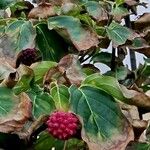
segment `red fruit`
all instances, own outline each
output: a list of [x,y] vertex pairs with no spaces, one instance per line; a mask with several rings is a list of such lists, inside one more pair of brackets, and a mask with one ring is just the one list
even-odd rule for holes
[[60,112],[55,112],[50,115],[47,122],[48,129],[49,133],[53,135],[54,137],[59,139],[62,140],[66,140],[70,138],[76,134],[78,129],[79,121],[77,117],[73,114],[72,113],[59,111]]
[[36,61],[37,53],[36,49],[32,48],[34,49],[27,48],[29,49],[22,50],[18,55],[16,63],[16,68],[19,67],[20,64],[23,64],[29,66]]

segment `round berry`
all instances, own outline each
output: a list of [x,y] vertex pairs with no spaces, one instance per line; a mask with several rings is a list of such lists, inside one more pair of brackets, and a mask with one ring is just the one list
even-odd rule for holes
[[23,64],[29,66],[33,63],[36,62],[37,56],[37,50],[33,48],[32,49],[28,48],[28,49],[23,50],[18,54],[16,62],[16,68],[18,68],[20,64]]
[[48,132],[56,138],[60,139],[61,140],[66,140],[72,137],[77,133],[79,122],[78,118],[73,114],[69,112],[66,112],[58,111],[53,113],[49,116],[49,117],[46,123],[48,127]]

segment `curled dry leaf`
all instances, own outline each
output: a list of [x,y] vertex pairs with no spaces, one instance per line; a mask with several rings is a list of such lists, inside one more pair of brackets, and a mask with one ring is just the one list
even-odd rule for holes
[[150,27],[148,27],[145,29],[144,30],[141,36],[146,40],[149,45],[150,43]]
[[125,98],[126,98],[125,102],[131,105],[133,105],[137,106],[141,108],[146,108],[144,109],[150,110],[150,97],[143,92],[139,92],[134,90],[129,90],[125,87],[121,85],[120,85],[122,92]]
[[120,47],[124,48],[123,49],[127,47],[131,50],[141,53],[147,56],[148,57],[150,57],[150,45],[142,38],[138,38],[134,39],[135,43],[133,44],[128,44]]
[[16,69],[15,69],[9,64],[5,58],[0,58],[0,82],[6,78],[8,78],[10,73],[12,73],[16,72]]
[[141,16],[140,17],[140,18],[133,23],[133,29],[138,30],[143,30],[145,28],[150,26],[150,13],[145,13]]
[[15,86],[19,79],[19,76],[17,72],[13,72],[15,73],[10,73],[7,79],[6,77],[0,84],[0,88],[1,87],[13,88]]
[[14,96],[13,95],[12,100],[14,104],[14,105],[9,112],[5,116],[1,115],[0,120],[0,132],[6,133],[15,132],[21,131],[21,130],[26,122],[31,116],[31,111],[32,107],[31,102],[28,96],[26,95],[28,94],[23,93],[18,96]]
[[139,3],[135,0],[124,0],[125,3],[130,6],[134,6],[138,4]]
[[133,120],[132,124],[134,131],[135,136],[135,140],[139,140],[140,136],[142,135],[144,131],[148,126],[148,122],[144,120]]
[[[52,81],[53,82],[56,78],[58,85],[60,81],[59,79],[61,78],[62,74],[62,72],[61,74],[58,68],[58,66],[55,67],[51,68],[46,72],[46,73],[43,79],[43,82],[45,91],[49,91],[49,87]],[[63,83],[65,82],[60,82]]]
[[134,128],[141,129],[145,130],[147,128],[148,124],[148,122],[144,120],[135,120],[137,119],[133,120],[133,123],[132,124]]
[[129,122],[132,123],[134,119],[135,121],[135,119],[138,120],[140,119],[138,109],[137,107],[133,105],[130,105],[122,103],[121,102],[120,106],[124,115],[125,115]]
[[55,16],[56,14],[54,6],[49,3],[40,3],[38,6],[38,7],[33,8],[30,12],[28,16],[30,18],[36,19],[41,18],[47,18],[51,16]]
[[63,74],[65,74],[65,76],[69,81],[72,84],[78,85],[79,86],[83,80],[84,79],[84,75],[82,71],[81,72],[81,67],[78,61],[78,57],[79,56],[70,54],[68,55],[67,55],[61,59],[58,65],[59,71]]

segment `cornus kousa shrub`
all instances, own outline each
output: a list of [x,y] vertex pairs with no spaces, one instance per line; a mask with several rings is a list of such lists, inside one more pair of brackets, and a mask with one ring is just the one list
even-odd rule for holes
[[[144,13],[140,16],[138,15],[137,8],[147,9],[146,8],[150,2],[141,0],[91,0],[36,0],[32,1],[18,0],[0,0],[0,149],[9,150],[26,150],[30,149],[35,150],[134,150],[146,150],[150,149],[149,137],[150,86],[150,33],[149,31],[150,23],[149,19],[150,13]],[[136,61],[135,52],[144,55],[144,63],[137,66]],[[130,55],[131,60],[127,67],[123,62],[127,55]],[[130,20],[131,15],[137,20]],[[102,68],[100,64],[104,64]]]

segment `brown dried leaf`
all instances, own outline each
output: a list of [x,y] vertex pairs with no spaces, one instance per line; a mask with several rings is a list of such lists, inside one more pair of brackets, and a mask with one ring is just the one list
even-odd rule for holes
[[145,28],[150,26],[150,13],[143,13],[145,14],[141,15],[139,19],[134,22],[133,29],[138,30],[143,30]]
[[9,64],[5,58],[0,58],[0,81],[4,80],[4,79],[9,77],[9,74],[12,73],[16,72],[16,69],[15,69]]
[[150,46],[150,27],[146,27],[148,28],[144,29],[143,33],[141,35],[146,41]]
[[33,8],[30,12],[28,16],[30,18],[36,19],[41,18],[47,18],[51,16],[55,16],[56,14],[54,6],[49,3],[40,3],[38,6],[38,7]]
[[98,38],[96,34],[90,30],[86,30],[86,34],[85,38],[80,41],[72,41],[76,48],[80,51],[90,49],[92,47],[96,46],[96,48],[99,43]]
[[0,58],[6,58],[8,63],[13,66],[15,66],[15,61],[14,61],[16,53],[14,50],[14,45],[12,43],[12,38],[11,38],[7,35],[6,34],[2,36],[0,40]]
[[15,73],[10,73],[8,77],[3,80],[0,84],[0,88],[1,87],[13,88],[15,86],[19,79],[19,76],[17,72],[13,72]]
[[135,0],[125,0],[125,3],[130,6],[134,6],[138,4],[139,3]]
[[138,109],[137,107],[133,105],[129,105],[127,104],[121,103],[121,105],[120,105],[122,109],[123,114],[124,114],[130,123],[132,123],[133,120],[138,119],[136,120],[140,119]]
[[7,133],[20,131],[23,127],[26,122],[30,118],[32,113],[31,114],[32,107],[31,102],[28,96],[26,95],[28,94],[23,93],[18,96],[14,96],[15,100],[14,98],[15,107],[12,110],[7,116],[3,117],[0,118],[0,132]]
[[82,73],[81,68],[78,61],[78,57],[79,56],[70,54],[66,56],[61,59],[58,65],[59,69],[59,71],[63,74],[65,74],[66,79],[68,79],[70,83],[70,84],[74,84],[79,86],[82,81],[83,81],[84,77],[83,72]]
[[58,33],[64,37],[67,41],[72,42],[74,46],[75,46],[78,51],[84,51],[89,49],[93,47],[97,47],[99,43],[98,37],[96,33],[95,33],[89,29],[88,28],[86,29],[82,29],[84,30],[80,31],[80,34],[83,36],[79,36],[78,34],[78,37],[82,38],[80,39],[76,39],[78,38],[74,36],[76,35],[72,35],[73,33],[74,32],[70,33],[72,32],[69,33],[67,30],[63,29],[59,29],[55,30],[59,32]]
[[120,47],[124,48],[127,47],[131,50],[141,53],[147,56],[148,57],[150,57],[150,45],[142,38],[136,38],[139,39],[140,43],[138,46],[133,45],[135,44],[130,43]]
[[150,97],[145,94],[144,92],[140,92],[133,90],[129,90],[125,87],[121,85],[120,85],[122,92],[127,99],[125,102],[131,105],[133,105],[137,106],[141,108],[145,108],[146,110],[150,110]]
[[132,125],[134,129],[135,140],[138,140],[139,139],[141,135],[148,126],[148,122],[144,120],[133,120]]

